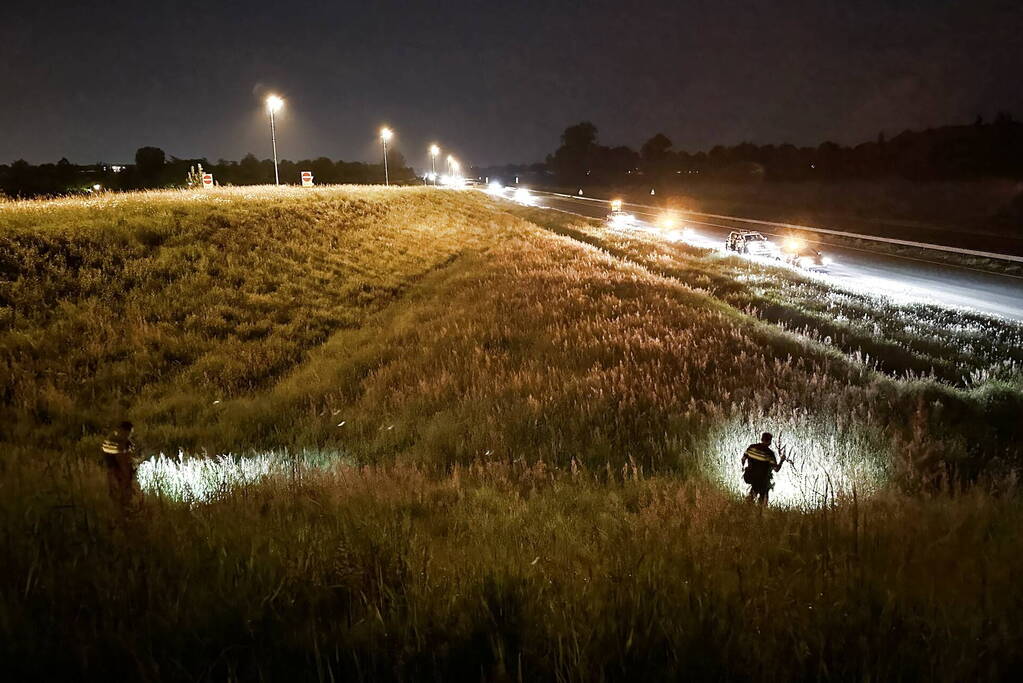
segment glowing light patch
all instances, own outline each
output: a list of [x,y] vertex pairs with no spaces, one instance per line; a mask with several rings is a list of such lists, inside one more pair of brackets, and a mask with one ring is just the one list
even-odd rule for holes
[[635,216],[621,212],[613,212],[609,219],[610,227],[621,229],[635,227],[637,226],[637,222]]
[[525,205],[532,205],[535,203],[535,199],[527,188],[519,188],[514,191],[513,197],[515,201]]
[[875,300],[884,300],[897,304],[908,305],[919,304],[940,306],[953,309],[966,306],[964,304],[957,305],[949,300],[953,298],[947,293],[942,296],[937,292],[893,278],[858,273],[854,274],[835,268],[825,281],[851,292],[865,296]]
[[720,240],[714,239],[708,236],[702,235],[690,227],[687,226],[680,230],[672,230],[664,234],[667,241],[676,242],[683,242],[696,247],[713,250],[720,250]]
[[439,177],[439,183],[444,186],[451,188],[464,188],[467,184],[467,179],[461,175],[455,174],[444,174]]
[[162,453],[141,463],[137,473],[139,485],[144,492],[151,495],[161,495],[176,500],[193,503],[208,502],[226,494],[235,489],[279,476],[291,476],[315,469],[324,470],[332,463],[342,462],[341,456],[312,452],[297,454],[271,451],[244,456],[227,454],[210,457],[189,457],[182,453],[175,457],[168,457]]

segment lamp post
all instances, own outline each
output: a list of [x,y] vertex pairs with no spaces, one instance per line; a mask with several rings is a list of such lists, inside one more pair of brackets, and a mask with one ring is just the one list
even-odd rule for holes
[[393,136],[393,132],[387,127],[383,127],[380,132],[380,139],[382,144],[383,154],[383,161],[385,173],[385,185],[389,186],[389,177],[387,159],[387,143]]
[[437,184],[436,159],[440,152],[440,147],[436,144],[432,144],[429,149],[429,151],[431,158],[431,165],[433,177],[435,185]]
[[273,150],[275,177],[275,184],[279,186],[278,158],[277,154],[275,130],[275,112],[281,109],[283,105],[283,99],[276,95],[271,95],[266,98],[266,105],[270,115],[271,131]]

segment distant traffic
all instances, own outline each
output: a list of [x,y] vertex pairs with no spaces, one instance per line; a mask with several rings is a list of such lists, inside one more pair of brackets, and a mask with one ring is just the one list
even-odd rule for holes
[[[831,283],[869,296],[881,296],[910,305],[938,305],[1023,321],[1023,277],[1005,272],[980,270],[966,262],[932,259],[922,250],[919,256],[884,250],[884,244],[875,250],[853,242],[832,241],[831,231],[821,228],[807,228],[823,234],[803,233],[770,223],[778,232],[751,230],[748,226],[765,222],[736,217],[712,216],[639,204],[628,204],[618,198],[609,200],[530,189],[517,185],[504,186],[498,182],[490,182],[484,189],[489,195],[509,199],[526,206],[537,206],[603,220],[608,229],[625,232],[640,232],[659,236],[668,242],[684,242],[697,247],[740,256],[767,264],[784,265],[817,277],[827,277]],[[856,236],[860,239],[874,239],[869,236]]]

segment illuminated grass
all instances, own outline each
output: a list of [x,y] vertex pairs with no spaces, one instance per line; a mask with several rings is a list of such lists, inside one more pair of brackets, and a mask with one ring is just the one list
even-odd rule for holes
[[[862,499],[883,490],[892,475],[893,463],[877,456],[880,450],[876,440],[850,430],[842,431],[822,420],[795,419],[774,424],[775,434],[774,449],[780,454],[783,448],[789,459],[774,476],[774,486],[769,497],[772,505],[803,510],[821,509],[849,500],[855,495]],[[707,467],[712,479],[719,482],[736,496],[745,496],[749,488],[742,480],[742,471],[736,455],[758,439],[750,436],[763,421],[753,424],[746,421],[733,420],[719,427],[709,438],[716,445],[708,458]]]
[[166,497],[173,500],[192,503],[208,502],[229,495],[238,488],[253,485],[273,478],[286,477],[293,481],[306,475],[312,470],[326,468],[344,462],[337,455],[308,452],[297,454],[270,452],[244,455],[224,454],[211,457],[188,457],[181,453],[173,459],[161,453],[140,463],[138,470],[138,480],[144,495]]

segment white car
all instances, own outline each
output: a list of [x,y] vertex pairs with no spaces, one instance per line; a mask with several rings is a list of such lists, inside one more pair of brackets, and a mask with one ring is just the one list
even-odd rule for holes
[[726,250],[733,251],[744,254],[768,257],[781,259],[781,252],[777,245],[771,242],[759,232],[751,231],[734,231],[729,234],[725,244]]

